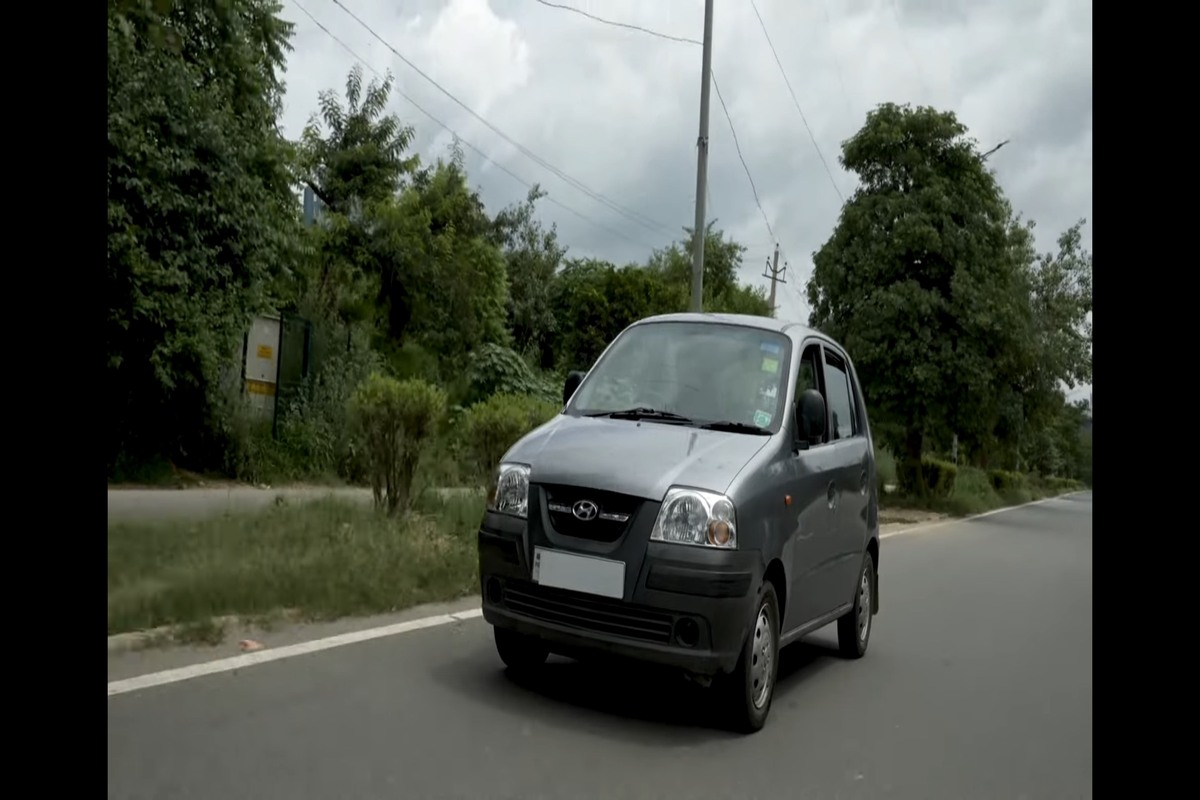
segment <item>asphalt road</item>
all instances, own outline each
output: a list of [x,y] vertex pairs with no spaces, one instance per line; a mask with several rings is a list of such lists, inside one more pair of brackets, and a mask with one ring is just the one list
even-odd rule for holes
[[885,539],[881,556],[881,610],[867,657],[855,663],[837,659],[829,628],[786,651],[771,719],[757,736],[739,737],[714,726],[700,688],[641,669],[586,666],[563,660],[550,664],[539,686],[519,685],[501,669],[486,625],[477,619],[110,697],[108,729],[109,798],[320,799],[361,798],[746,798],[846,800],[857,798],[1066,800],[1092,797],[1092,518],[1090,493]]

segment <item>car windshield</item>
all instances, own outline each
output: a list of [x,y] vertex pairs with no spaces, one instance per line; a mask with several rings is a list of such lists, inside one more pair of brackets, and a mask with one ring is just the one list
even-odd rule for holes
[[668,422],[697,424],[730,423],[776,432],[779,428],[791,350],[789,338],[776,332],[741,325],[692,322],[655,322],[635,326],[622,334],[594,367],[574,395],[567,413],[590,416],[636,409],[658,411],[687,418]]

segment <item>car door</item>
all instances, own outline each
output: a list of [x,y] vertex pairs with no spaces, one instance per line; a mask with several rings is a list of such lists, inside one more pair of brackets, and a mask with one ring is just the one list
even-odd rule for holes
[[847,357],[839,349],[826,344],[823,348],[823,376],[829,421],[831,461],[836,483],[835,514],[836,520],[835,545],[829,569],[831,594],[824,602],[827,612],[852,599],[866,542],[870,481],[870,447],[862,421]]
[[[833,580],[830,571],[839,551],[837,539],[838,529],[836,497],[836,454],[829,445],[827,436],[805,448],[794,451],[792,459],[791,493],[794,530],[789,540],[791,570],[786,628],[791,629],[811,621],[829,610],[828,599],[833,593]],[[820,344],[811,340],[803,346],[797,377],[794,404],[805,389],[814,389],[823,394],[823,364]],[[795,425],[795,413],[791,422]]]

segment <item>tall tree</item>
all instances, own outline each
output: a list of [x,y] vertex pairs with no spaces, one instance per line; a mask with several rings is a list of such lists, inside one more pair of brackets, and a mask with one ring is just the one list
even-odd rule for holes
[[[715,221],[708,223],[705,236],[704,291],[703,306],[706,311],[770,316],[770,309],[765,290],[740,283],[739,278],[746,248],[715,227]],[[660,274],[677,298],[673,310],[682,311],[688,309],[691,293],[692,267],[692,250],[695,239],[690,228],[685,228],[685,239],[653,253],[647,264],[649,269]]]
[[511,344],[505,324],[508,288],[503,256],[491,239],[493,227],[477,192],[470,190],[458,151],[453,158],[415,173],[394,211],[377,233],[382,279],[380,301],[389,311],[388,335],[397,342],[411,337],[444,358],[457,361],[479,343]]
[[855,356],[871,410],[893,433],[891,443],[911,461],[920,457],[926,432],[976,434],[987,428],[996,393],[998,361],[1022,362],[1032,323],[1020,229],[992,174],[988,172],[964,126],[949,112],[884,103],[868,115],[865,125],[843,145],[841,164],[859,176],[860,186],[846,205],[833,235],[814,255],[814,272],[807,288],[814,325],[841,340]]
[[636,264],[619,268],[608,262],[591,259],[569,260],[554,286],[553,307],[561,329],[555,346],[557,366],[567,369],[587,369],[617,334],[630,324],[645,317],[679,310],[679,292],[665,280],[660,272]]
[[[1024,445],[1044,453],[1050,441],[1059,441],[1064,403],[1062,385],[1069,389],[1091,380],[1092,257],[1082,246],[1081,229],[1085,221],[1079,220],[1058,238],[1058,252],[1041,255],[1029,265],[1030,298],[1033,332],[1027,343],[1029,356],[1024,372],[1014,381],[1020,390],[1023,414],[1022,425],[1014,429],[1018,461]],[[1029,460],[1037,460],[1030,450]],[[1041,459],[1042,464],[1057,463]]]
[[[391,262],[398,230],[395,210],[397,197],[419,164],[418,156],[406,154],[415,132],[387,111],[394,78],[389,74],[364,86],[362,68],[356,64],[347,75],[344,100],[332,89],[318,93],[318,113],[313,114],[300,139],[300,167],[303,181],[325,205],[324,224],[313,234],[314,244],[309,270],[297,291],[311,312],[337,318],[344,322],[374,324],[381,296],[393,287],[397,266]],[[390,313],[399,318],[388,325],[403,328],[408,306],[398,301]]]
[[107,330],[110,470],[121,454],[137,459],[153,456],[200,458],[207,448],[220,452],[219,420],[214,414],[223,370],[236,367],[237,347],[251,314],[270,302],[268,291],[293,262],[299,211],[292,189],[292,150],[277,130],[282,93],[280,78],[291,32],[275,0],[199,0],[187,3],[123,0],[108,5],[108,222],[106,288],[109,304]]
[[535,215],[537,201],[546,195],[536,184],[530,191],[523,203],[504,209],[496,216],[494,240],[503,248],[509,284],[508,321],[516,350],[533,357],[545,368],[553,367],[553,351],[551,347],[557,324],[551,305],[553,283],[567,248],[559,243],[556,226],[544,227]]
[[389,72],[381,82],[373,80],[364,88],[362,66],[354,65],[346,78],[345,104],[332,89],[319,93],[319,113],[313,115],[303,132],[301,152],[306,183],[328,208],[338,213],[347,214],[355,207],[368,206],[394,196],[400,189],[403,178],[418,166],[419,157],[405,155],[414,135],[414,129],[401,123],[398,117],[386,113],[394,78]]

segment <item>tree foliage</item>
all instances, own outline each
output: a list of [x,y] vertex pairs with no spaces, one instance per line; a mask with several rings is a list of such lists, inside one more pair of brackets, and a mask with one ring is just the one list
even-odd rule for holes
[[416,168],[419,159],[406,153],[414,135],[414,129],[401,123],[398,117],[385,113],[394,81],[390,73],[381,81],[372,81],[364,88],[362,66],[354,65],[347,78],[344,104],[334,90],[323,90],[318,97],[319,113],[314,114],[302,134],[301,161],[306,183],[330,210],[344,214],[390,199],[401,185],[402,178]]
[[221,381],[252,314],[272,303],[272,293],[294,263],[298,215],[291,184],[292,149],[276,129],[282,89],[279,79],[292,27],[278,18],[279,5],[271,0],[208,0],[190,3],[121,2],[110,5],[108,20],[108,216],[106,290],[110,302],[107,329],[110,469],[120,454],[199,453],[222,445],[213,416],[219,405]]
[[1017,218],[962,125],[951,112],[885,104],[869,114],[865,126],[843,145],[842,164],[860,177],[860,187],[846,205],[833,235],[814,256],[814,272],[808,286],[813,324],[842,341],[854,355],[874,421],[891,446],[915,462],[928,444],[945,445],[957,434],[983,461],[1003,443],[1013,446],[1016,460],[1025,433],[1044,439],[1062,404],[1058,386],[1090,377],[1091,257],[1080,252],[1078,225],[1063,235],[1058,256],[1036,257],[1031,226]]
[[553,367],[553,339],[559,329],[552,307],[552,286],[567,250],[560,244],[555,226],[545,228],[535,216],[535,204],[546,195],[536,184],[530,191],[523,203],[501,210],[494,220],[494,239],[502,247],[508,279],[507,321],[516,350],[535,359],[540,367]]

